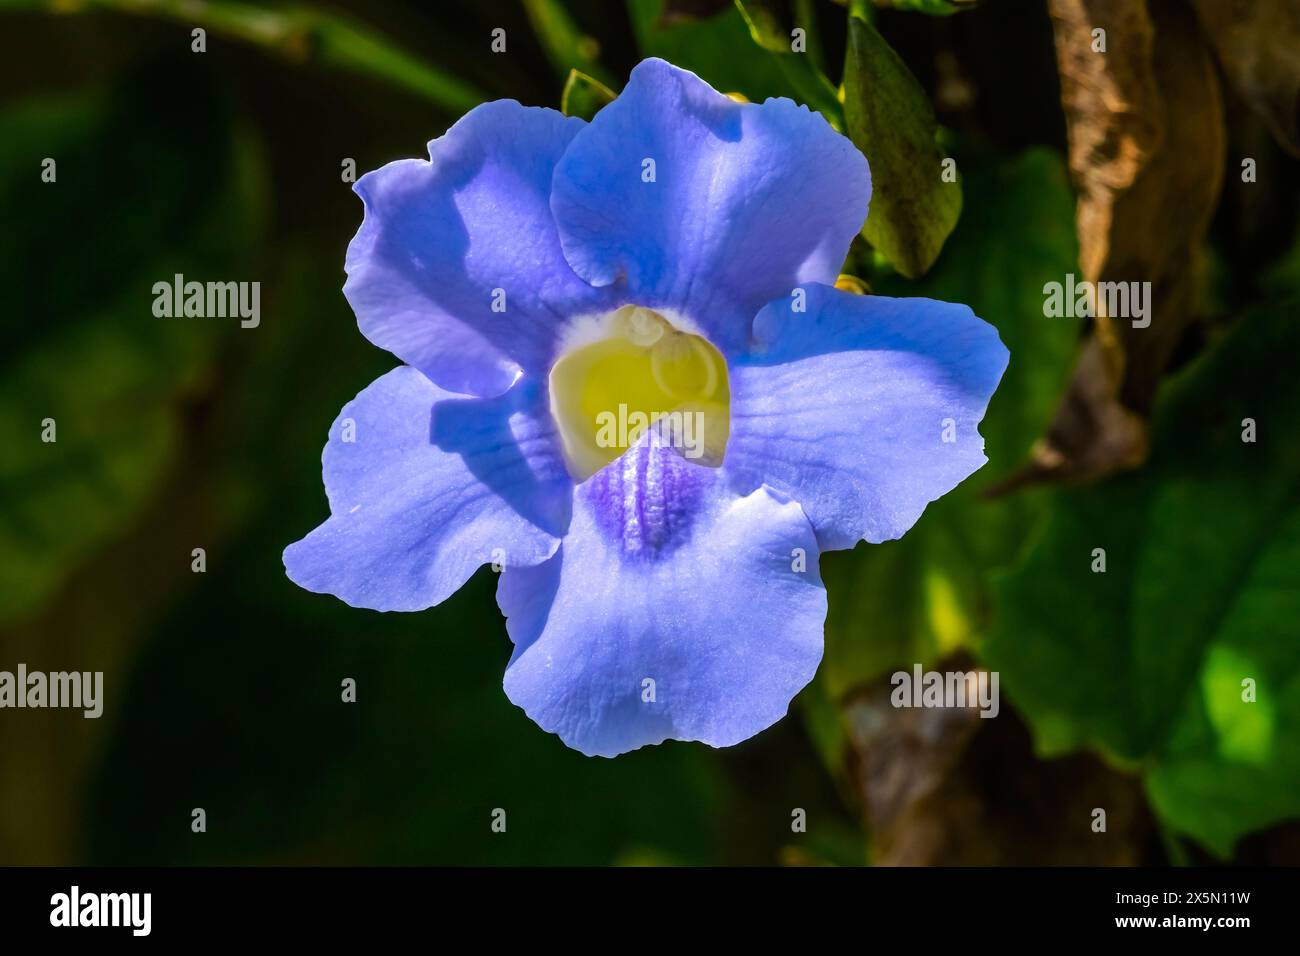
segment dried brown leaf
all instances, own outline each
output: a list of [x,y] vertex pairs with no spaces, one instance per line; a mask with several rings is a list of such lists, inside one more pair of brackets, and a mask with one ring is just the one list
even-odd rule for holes
[[1205,33],[1230,83],[1250,106],[1260,114],[1279,143],[1293,155],[1300,156],[1300,4],[1293,0],[1192,0]]
[[[1206,42],[1189,7],[1178,0],[1050,0],[1070,146],[1070,164],[1079,194],[1077,216],[1082,278],[1092,282],[1148,283],[1149,326],[1137,327],[1128,317],[1106,315],[1106,302],[1096,301],[1097,316],[1058,414],[1028,465],[999,490],[1033,481],[1094,478],[1141,464],[1147,451],[1146,420],[1168,359],[1197,313],[1198,258],[1221,188],[1226,138],[1218,77]],[[1096,29],[1105,30],[1106,52],[1093,52]]]
[[[998,717],[984,720],[974,708],[895,708],[890,701],[892,686],[883,678],[850,702],[845,710],[854,759],[855,780],[871,835],[873,864],[886,866],[1097,865],[1149,864],[1158,858],[1154,827],[1137,779],[1110,769],[1097,757],[1085,754],[1047,761],[1036,759],[1027,729],[1004,703]],[[1093,810],[1099,806],[1107,811],[1107,833],[1092,832]],[[970,661],[957,656],[938,665],[941,670],[972,671]]]

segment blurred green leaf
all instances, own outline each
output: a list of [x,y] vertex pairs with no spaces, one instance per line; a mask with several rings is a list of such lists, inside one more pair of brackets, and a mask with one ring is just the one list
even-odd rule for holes
[[405,52],[382,34],[349,18],[310,6],[269,7],[252,3],[217,0],[82,0],[63,4],[40,0],[0,0],[0,11],[18,11],[75,13],[98,10],[177,21],[188,28],[198,27],[267,49],[295,63],[316,63],[376,77],[424,97],[453,113],[460,113],[480,103],[485,97],[472,85]]
[[912,73],[871,24],[857,16],[849,16],[849,43],[844,82],[846,132],[871,163],[872,197],[863,236],[905,276],[915,279],[932,266],[962,212],[962,189],[959,178],[947,183],[942,178],[944,154],[936,142],[938,127],[928,98]]
[[722,93],[740,93],[756,103],[771,97],[792,96],[795,92],[776,55],[768,53],[753,42],[744,19],[738,9],[730,7],[718,14],[704,19],[680,20],[665,24],[661,18],[662,0],[628,0],[628,9],[642,55],[660,57],[678,66],[696,73]]
[[[6,594],[0,620],[16,618],[38,606],[88,553],[133,521],[173,460],[188,397],[206,386],[223,339],[244,333],[237,319],[154,318],[152,284],[183,273],[205,280],[254,280],[248,272],[260,202],[253,152],[208,83],[177,83],[175,70],[142,74],[110,101],[81,97],[55,103],[31,104],[0,114],[0,140],[6,144],[2,204],[25,226],[0,236],[0,280],[10,292],[11,306],[0,332],[5,393],[0,398],[0,442],[7,450],[0,466],[0,592]],[[42,158],[55,159],[56,181],[41,182]],[[42,421],[54,419],[57,441],[42,442]]]
[[890,273],[872,281],[882,295],[917,295],[969,304],[976,314],[997,327],[1011,361],[980,428],[990,462],[950,494],[929,506],[920,520],[902,539],[825,556],[822,569],[830,594],[826,655],[822,675],[836,700],[886,671],[916,662],[928,662],[975,639],[987,624],[988,571],[1013,560],[1041,517],[1042,499],[1022,495],[987,501],[980,494],[1019,464],[1050,418],[1068,375],[1078,333],[1077,322],[1044,317],[1041,291],[1043,276],[1062,275],[1074,267],[1077,251],[1072,218],[1073,198],[1061,158],[1046,150],[1036,150],[999,165],[970,162],[971,203],[938,264],[923,282],[907,282]]
[[835,128],[843,130],[844,126],[843,109],[834,86],[821,71],[809,50],[808,26],[800,26],[789,29],[782,23],[773,0],[734,0],[755,43],[775,57],[791,88],[802,102],[822,113]]
[[554,0],[523,0],[525,11],[552,65],[563,75],[571,77],[574,72],[580,72],[604,84],[613,83],[613,78],[599,63],[599,45],[595,38],[582,32],[562,4]]
[[1288,249],[1264,269],[1258,280],[1260,289],[1268,299],[1273,299],[1286,296],[1300,288],[1300,227],[1295,232]]
[[570,116],[576,116],[589,120],[604,106],[613,101],[617,94],[604,84],[590,76],[575,69],[570,72],[562,94],[561,107],[563,114]]
[[790,53],[792,37],[783,23],[777,9],[779,5],[777,0],[734,0],[744,19],[754,41],[769,52],[780,53]]
[[[1294,301],[1243,318],[1227,340],[1168,385],[1156,410],[1152,458],[1144,472],[1064,494],[1039,545],[999,589],[999,622],[986,647],[987,662],[1002,673],[1005,691],[1030,720],[1041,753],[1054,755],[1089,744],[1121,765],[1142,770],[1153,805],[1169,825],[1226,856],[1242,834],[1300,813],[1300,583],[1300,429],[1293,410],[1300,406],[1300,384],[1291,361],[1300,348]],[[1243,442],[1244,420],[1256,422],[1258,441]],[[1106,572],[1092,572],[1097,548],[1105,550]],[[1243,681],[1254,681],[1256,701],[1243,700]]]
[[891,7],[902,10],[940,16],[946,16],[974,9],[980,0],[876,0],[878,5]]

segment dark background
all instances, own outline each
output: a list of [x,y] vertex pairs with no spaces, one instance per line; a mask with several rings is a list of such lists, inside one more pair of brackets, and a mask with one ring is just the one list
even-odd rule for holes
[[[970,662],[999,618],[983,588],[955,613],[931,586],[950,580],[939,511],[917,526],[917,541],[827,559],[832,611],[824,671],[778,726],[727,752],[675,741],[610,760],[582,757],[533,725],[500,690],[510,648],[486,568],[444,606],[413,615],[369,613],[294,587],[283,574],[280,552],[327,516],[318,458],[330,423],[344,402],[397,361],[363,340],[341,292],[344,250],[362,215],[339,164],[352,157],[359,172],[424,151],[461,110],[388,81],[317,62],[310,49],[274,49],[208,31],[206,54],[191,53],[189,26],[166,17],[20,3],[0,5],[0,279],[8,299],[0,329],[0,668],[104,670],[105,714],[98,722],[63,711],[0,711],[0,863],[716,864],[869,862],[877,845],[920,847],[909,862],[1170,862],[1297,859],[1289,808],[1269,806],[1243,842],[1216,856],[1152,812],[1137,762],[1088,745],[1069,756],[1037,757],[1007,682],[998,726],[879,724],[880,674],[916,660]],[[1042,3],[990,3],[952,18],[883,10],[876,23],[931,95],[966,177],[964,216],[933,274],[917,284],[864,264],[879,291],[965,300],[996,325],[1013,312],[1037,329],[1042,286],[1074,263],[1074,227],[1051,24]],[[518,3],[332,3],[417,59],[493,97],[558,107],[566,74]],[[1297,164],[1272,146],[1237,102],[1229,105],[1231,132],[1277,164],[1267,183],[1248,196],[1230,173],[1209,243],[1206,326],[1175,357],[1172,375],[1268,290],[1293,292]],[[609,82],[620,84],[641,56],[659,52],[754,100],[787,91],[731,10],[701,24],[660,25],[657,1],[625,3],[567,2]],[[1034,372],[1001,401],[1023,419],[1016,439],[991,456],[989,480],[1008,475],[1046,425],[1068,375],[1081,328],[1061,323],[1043,340],[1007,344]],[[179,272],[193,278],[261,281],[261,327],[241,330],[236,319],[155,320],[150,286]],[[814,4],[824,50],[844,49],[844,8]],[[1028,514],[1074,492],[1029,490],[1013,498]],[[1112,831],[1103,844],[1087,828],[1090,807],[1110,807]],[[1068,601],[1092,605],[1075,570],[1060,569]],[[57,419],[58,444],[36,441],[44,416]],[[57,184],[39,182],[40,159],[57,158]],[[494,27],[507,29],[508,53],[488,52]],[[508,833],[490,833],[490,813],[507,809]],[[794,807],[807,810],[808,833],[790,832]],[[191,833],[192,808],[207,810],[207,833]],[[340,681],[357,681],[357,703],[340,702]],[[207,572],[190,571],[194,547],[207,549]],[[832,81],[840,81],[839,52],[825,58]]]

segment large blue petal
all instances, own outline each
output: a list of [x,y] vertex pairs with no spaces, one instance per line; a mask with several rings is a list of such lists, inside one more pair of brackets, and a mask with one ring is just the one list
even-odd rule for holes
[[522,380],[502,396],[489,399],[468,398],[442,391],[414,368],[400,367],[379,378],[345,406],[332,427],[323,455],[323,472],[332,517],[283,553],[287,576],[308,590],[336,595],[352,606],[384,610],[418,610],[437,604],[455,592],[482,564],[500,559],[507,566],[535,564],[552,556],[567,526],[573,490],[543,397],[531,380]]
[[792,697],[811,680],[821,657],[826,598],[817,569],[818,554],[813,533],[799,506],[760,489],[744,498],[730,492],[716,470],[694,464],[648,438],[577,489],[571,530],[554,557],[539,566],[505,571],[497,595],[516,647],[503,680],[507,696],[541,726],[585,754],[611,756],[670,738],[727,746],[743,741],[785,716]]
[[995,330],[964,306],[920,298],[906,299],[854,295],[823,286],[808,286],[805,312],[796,312],[798,297],[787,296],[766,306],[754,323],[755,350],[731,365],[732,419],[724,469],[736,479],[740,492],[766,484],[797,500],[813,525],[823,550],[850,548],[859,540],[879,542],[899,537],[913,525],[929,502],[943,495],[986,462],[978,424],[1007,365],[1008,353]]
[[429,147],[430,160],[398,160],[362,177],[355,186],[365,205],[364,222],[348,249],[346,293],[365,336],[451,391],[480,395],[501,394],[521,370],[540,375],[546,371],[564,323],[575,315],[598,310],[606,298],[575,275],[563,256],[549,206],[553,167],[584,121],[550,110],[524,107],[513,101],[497,101],[474,108]]
[[[697,76],[654,58],[636,66],[623,93],[576,136],[556,168],[551,202],[566,257],[578,274],[597,286],[615,286],[624,301],[678,311],[727,355],[745,348],[753,318],[765,303],[803,283],[835,280],[850,244],[866,218],[871,182],[865,157],[819,115],[782,98],[759,104],[739,104],[716,92]],[[654,160],[654,182],[644,182],[645,160]]]

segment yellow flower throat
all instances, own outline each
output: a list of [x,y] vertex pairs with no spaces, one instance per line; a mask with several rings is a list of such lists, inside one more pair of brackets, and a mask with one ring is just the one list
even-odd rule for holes
[[716,348],[704,338],[678,329],[657,312],[636,306],[625,306],[605,317],[603,337],[570,350],[555,363],[550,374],[550,408],[560,431],[569,466],[575,477],[582,481],[622,455],[650,429],[657,429],[661,438],[695,463],[716,467],[721,464],[729,432],[729,387],[725,361]]

